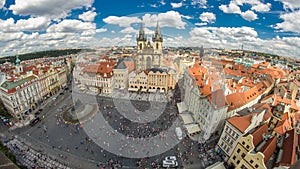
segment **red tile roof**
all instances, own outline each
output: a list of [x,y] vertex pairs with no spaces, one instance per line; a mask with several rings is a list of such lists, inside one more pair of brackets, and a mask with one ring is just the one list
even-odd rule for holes
[[230,123],[236,128],[243,133],[248,128],[251,123],[252,116],[255,114],[256,114],[258,113],[254,113],[244,116],[234,116],[228,119],[229,124]]
[[99,74],[104,77],[106,74],[106,78],[109,78],[113,76],[113,69],[115,65],[118,62],[99,62],[98,64],[88,65],[83,68],[83,72],[88,73],[94,73]]
[[263,118],[265,120],[263,121],[267,121],[270,117],[271,118],[273,114],[272,112],[272,109],[269,103],[259,103],[257,104],[253,105],[255,106],[251,106],[256,110],[266,110]]
[[273,154],[276,149],[276,143],[277,137],[273,136],[275,137],[269,139],[266,143],[259,151],[263,153],[265,157],[264,158],[264,163],[267,163],[270,158]]
[[268,123],[265,123],[262,125],[252,133],[253,139],[253,144],[255,147],[259,146],[257,145],[263,141],[263,135],[268,133]]
[[291,166],[295,164],[296,160],[296,153],[297,143],[297,137],[298,137],[296,133],[295,129],[291,129],[293,130],[287,131],[286,136],[284,140],[283,147],[282,146],[283,152],[282,157],[280,162],[274,165],[277,166]]
[[135,66],[134,62],[128,61],[124,61],[124,63],[128,69],[128,71],[129,73],[133,71],[135,67]]

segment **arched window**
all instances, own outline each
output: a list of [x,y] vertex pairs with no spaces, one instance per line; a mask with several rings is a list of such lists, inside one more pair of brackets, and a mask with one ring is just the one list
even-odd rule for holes
[[142,43],[140,43],[139,48],[142,49]]
[[158,49],[159,45],[160,44],[156,43],[156,49]]

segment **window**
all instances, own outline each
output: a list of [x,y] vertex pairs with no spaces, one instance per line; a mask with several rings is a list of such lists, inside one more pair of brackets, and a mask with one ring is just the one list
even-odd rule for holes
[[257,164],[256,163],[255,168],[258,168],[260,166]]
[[245,153],[242,153],[242,158],[246,157],[245,156]]
[[233,156],[233,160],[237,159],[236,158],[236,156]]
[[246,148],[249,149],[249,145],[247,145]]
[[243,140],[242,145],[245,145],[245,142]]
[[251,165],[253,162],[253,160],[250,160]]
[[240,149],[239,150],[238,148],[237,153],[240,153]]
[[237,164],[241,163],[240,162],[240,160],[237,160]]
[[247,169],[247,168],[244,164],[243,166],[242,164],[241,169]]

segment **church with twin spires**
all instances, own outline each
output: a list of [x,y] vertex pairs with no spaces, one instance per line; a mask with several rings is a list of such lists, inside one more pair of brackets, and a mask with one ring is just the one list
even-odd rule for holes
[[155,32],[153,36],[152,37],[152,45],[150,42],[145,33],[144,26],[143,22],[142,24],[136,39],[137,41],[137,54],[135,58],[136,68],[136,70],[146,70],[152,68],[160,68],[161,66],[163,52],[162,51],[162,47],[163,39],[159,25],[158,21],[157,24]]

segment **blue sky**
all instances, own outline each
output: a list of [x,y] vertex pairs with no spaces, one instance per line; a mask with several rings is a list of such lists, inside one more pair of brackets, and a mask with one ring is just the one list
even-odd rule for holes
[[175,0],[171,1],[167,0],[111,0],[107,1],[101,0],[70,0],[66,1],[56,0],[0,0],[0,56],[4,56],[36,51],[51,49],[77,47],[91,47],[117,45],[135,45],[135,37],[141,23],[145,23],[147,33],[150,38],[158,20],[165,38],[164,46],[203,46],[207,48],[221,48],[238,49],[243,45],[245,49],[271,53],[299,58],[300,50],[300,20],[300,1],[296,0]]

